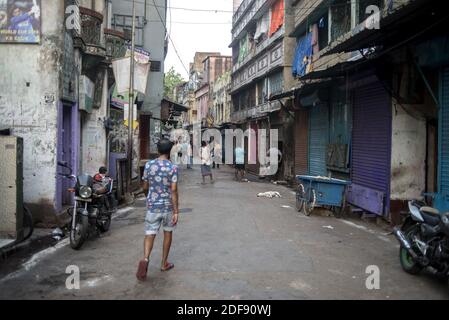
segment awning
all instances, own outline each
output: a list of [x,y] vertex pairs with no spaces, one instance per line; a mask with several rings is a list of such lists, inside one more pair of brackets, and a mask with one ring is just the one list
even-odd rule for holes
[[332,43],[328,48],[323,50],[323,54],[325,55],[343,52],[349,52],[382,45],[384,46],[395,45],[408,38],[417,35],[436,22],[443,16],[448,14],[444,9],[445,1],[427,0],[411,0],[389,11],[384,11],[380,20],[380,29],[368,29],[363,23],[359,25],[354,29]]
[[173,101],[167,98],[164,98],[162,101],[163,104],[165,102],[169,104],[173,111],[178,112],[187,112],[189,111],[189,107],[183,105]]
[[302,86],[294,88],[291,89],[280,94],[275,95],[270,98],[269,101],[273,101],[278,100],[285,98],[294,97],[300,95],[306,95],[314,92],[315,90],[329,85],[333,80],[326,79],[326,80],[310,82],[311,83],[306,83],[302,84]]
[[359,65],[372,60],[366,60],[362,61],[348,61],[339,63],[329,68],[321,70],[313,71],[300,78],[300,80],[304,80],[321,79],[336,77],[344,76],[347,71],[358,65]]
[[289,98],[294,97],[295,93],[299,88],[291,88],[293,89],[277,94],[276,94],[272,96],[267,100],[269,101],[274,101],[285,98]]

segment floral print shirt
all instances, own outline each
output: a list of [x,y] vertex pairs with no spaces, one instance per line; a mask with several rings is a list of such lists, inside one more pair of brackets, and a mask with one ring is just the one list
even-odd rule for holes
[[147,196],[147,206],[149,211],[155,213],[164,213],[173,211],[171,184],[178,182],[178,167],[168,160],[161,160],[157,159],[150,161],[146,164],[142,180],[149,182],[149,192]]

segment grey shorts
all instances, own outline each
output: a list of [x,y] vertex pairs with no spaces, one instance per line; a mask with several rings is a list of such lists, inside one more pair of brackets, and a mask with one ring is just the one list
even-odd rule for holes
[[164,232],[173,232],[175,228],[173,224],[173,212],[159,213],[154,213],[148,211],[146,215],[145,222],[145,236],[156,235],[159,233],[161,227],[163,227]]

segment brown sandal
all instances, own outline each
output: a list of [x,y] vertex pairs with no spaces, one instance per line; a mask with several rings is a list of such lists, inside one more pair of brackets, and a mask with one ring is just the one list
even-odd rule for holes
[[170,263],[168,263],[164,266],[166,267],[161,269],[162,272],[166,272],[172,270],[174,268],[174,264]]
[[149,261],[143,260],[139,262],[138,269],[136,276],[139,281],[145,281],[147,277],[147,273],[148,269]]

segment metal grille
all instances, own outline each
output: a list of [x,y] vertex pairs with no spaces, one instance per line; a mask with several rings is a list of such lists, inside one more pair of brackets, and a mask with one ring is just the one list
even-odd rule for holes
[[440,120],[441,132],[440,136],[441,144],[441,153],[440,178],[440,192],[443,194],[449,194],[449,68],[443,71],[442,80],[442,100],[441,107]]
[[297,112],[295,116],[295,175],[302,175],[307,174],[308,170],[308,111],[302,110]]
[[309,139],[309,174],[317,176],[327,176],[326,155],[327,146],[329,141],[329,114],[328,107],[325,103],[312,107],[310,112]]
[[150,70],[152,72],[161,72],[161,61],[152,61],[154,60],[151,61]]
[[388,94],[379,82],[360,88],[355,89],[354,96],[353,127],[352,160],[352,167],[351,178],[353,185],[356,185],[360,191],[351,199],[352,203],[368,211],[381,215],[387,214],[389,210],[391,163],[391,142],[392,120],[391,101]]

